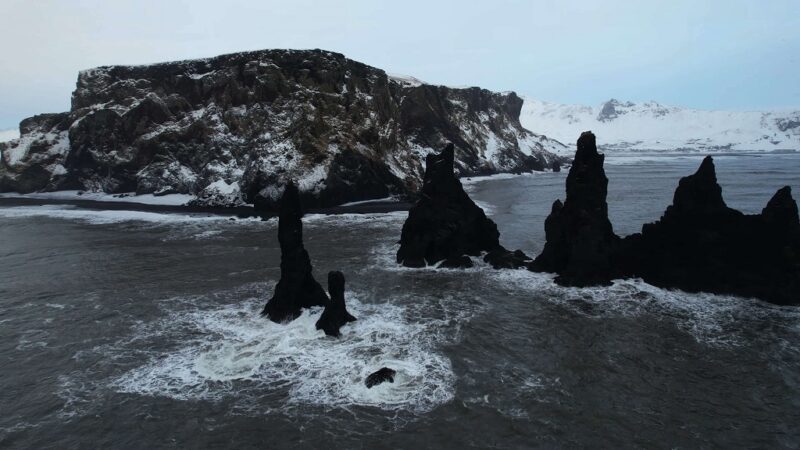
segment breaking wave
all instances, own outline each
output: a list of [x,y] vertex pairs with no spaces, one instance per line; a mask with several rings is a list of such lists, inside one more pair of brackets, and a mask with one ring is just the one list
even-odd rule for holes
[[554,283],[552,274],[535,273],[524,270],[489,271],[491,278],[502,284],[505,288],[534,293],[547,301],[570,309],[576,314],[594,318],[635,317],[646,315],[665,321],[673,321],[679,329],[689,334],[699,343],[714,346],[736,346],[749,344],[755,337],[749,334],[748,326],[765,322],[800,335],[800,312],[796,308],[776,306],[754,299],[706,293],[692,293],[655,287],[639,279],[614,280],[613,285],[583,288],[562,287]]
[[[359,320],[342,328],[342,336],[338,339],[327,337],[314,326],[322,308],[304,311],[298,319],[287,324],[275,324],[259,316],[264,300],[253,298],[222,306],[196,305],[204,299],[193,298],[173,299],[183,306],[157,322],[139,325],[130,341],[106,350],[115,354],[121,347],[140,352],[149,343],[178,341],[177,347],[149,353],[148,361],[111,380],[112,388],[120,392],[187,400],[222,400],[233,397],[242,409],[263,411],[265,403],[278,408],[296,405],[315,405],[326,407],[370,406],[388,410],[403,410],[416,413],[428,411],[453,399],[455,378],[450,361],[439,349],[440,345],[456,338],[460,324],[469,318],[468,309],[457,310],[455,301],[445,300],[443,307],[448,313],[443,316],[430,316],[424,309],[389,304],[372,304],[362,300],[358,294],[347,293],[348,308]],[[367,375],[385,365],[398,371],[394,383],[387,383],[368,389],[363,383]]]

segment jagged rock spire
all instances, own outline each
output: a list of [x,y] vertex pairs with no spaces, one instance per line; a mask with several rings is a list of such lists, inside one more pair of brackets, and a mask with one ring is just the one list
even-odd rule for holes
[[644,225],[641,234],[629,236],[624,242],[625,253],[620,259],[626,261],[625,275],[641,277],[649,283],[663,287],[754,297],[780,304],[800,304],[800,228],[796,204],[792,198],[790,188],[784,187],[775,194],[760,215],[747,215],[726,206],[717,180],[713,159],[706,156],[696,173],[681,179],[675,192],[673,204],[668,207],[660,221]]
[[613,275],[612,258],[619,239],[613,232],[613,228],[608,218],[608,209],[606,200],[608,182],[603,168],[604,156],[597,152],[595,135],[590,132],[583,132],[577,142],[577,151],[566,181],[566,201],[562,204],[558,199],[553,203],[552,210],[545,223],[546,243],[542,252],[529,267],[531,270],[558,273],[557,282],[568,285],[608,284]]
[[443,261],[442,267],[467,267],[472,265],[471,260],[464,255],[478,256],[483,252],[488,252],[487,261],[498,267],[520,267],[528,258],[521,253],[510,253],[499,244],[499,234],[496,224],[485,216],[485,212],[470,199],[454,172],[454,147],[452,143],[447,145],[440,154],[431,154],[427,156],[422,190],[419,200],[411,209],[402,230],[400,245],[397,255],[397,262],[409,267],[421,267]]
[[314,306],[325,306],[328,302],[327,296],[322,288],[312,275],[312,267],[309,256],[303,245],[302,228],[302,218],[303,214],[299,196],[299,192],[294,182],[290,181],[285,187],[280,204],[278,235],[281,252],[281,277],[277,285],[273,296],[266,305],[262,313],[275,322],[282,322],[292,320],[299,316],[302,309]]
[[344,294],[345,288],[345,278],[341,271],[332,271],[328,273],[328,291],[330,295],[330,301],[326,306],[320,318],[315,325],[318,330],[323,330],[327,336],[340,336],[339,328],[347,323],[357,320],[346,309]]
[[703,160],[699,168],[693,175],[681,178],[673,198],[673,203],[665,212],[664,219],[669,220],[674,217],[703,216],[728,213],[730,211],[722,198],[722,190],[717,181],[715,168],[712,156],[707,156]]
[[798,228],[800,225],[800,219],[798,216],[798,206],[792,196],[790,186],[785,186],[777,191],[762,211],[762,216],[767,223],[775,226],[789,228]]

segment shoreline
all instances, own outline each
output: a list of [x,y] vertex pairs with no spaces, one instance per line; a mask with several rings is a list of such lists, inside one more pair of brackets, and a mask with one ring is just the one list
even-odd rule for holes
[[[83,200],[71,199],[35,198],[21,197],[6,197],[0,198],[0,208],[27,206],[65,205],[90,210],[113,211],[137,211],[168,214],[186,213],[193,214],[205,214],[243,218],[252,217],[259,217],[266,219],[277,216],[277,212],[265,212],[257,211],[251,206],[229,207],[212,207],[177,205],[149,204],[126,201]],[[364,201],[349,205],[343,205],[325,208],[314,208],[306,210],[304,214],[322,214],[326,215],[349,214],[366,214],[385,213],[409,210],[413,203],[400,201],[388,201],[384,199],[377,199]]]

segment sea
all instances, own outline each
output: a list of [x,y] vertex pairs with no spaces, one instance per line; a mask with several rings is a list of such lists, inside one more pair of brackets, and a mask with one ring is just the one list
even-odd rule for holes
[[[0,205],[0,448],[72,449],[249,448],[448,449],[485,448],[798,448],[800,439],[800,307],[779,307],[754,299],[659,289],[636,279],[617,280],[609,287],[567,288],[554,284],[552,275],[518,270],[494,270],[476,257],[474,269],[402,268],[394,262],[405,211],[365,214],[306,215],[303,236],[318,280],[324,287],[328,270],[345,273],[347,308],[358,320],[342,328],[342,338],[327,337],[313,327],[322,310],[313,308],[289,324],[274,324],[259,315],[280,276],[276,220],[240,219],[213,214],[91,209],[43,202],[36,205]],[[697,170],[702,154],[623,154],[606,158],[609,212],[616,234],[626,235],[659,218],[671,201],[679,179]],[[544,245],[544,221],[554,200],[564,198],[565,172],[461,179],[470,195],[498,225],[504,246],[535,256]],[[800,153],[715,155],[718,178],[728,205],[750,214],[759,213],[776,190],[786,184],[800,197]],[[366,389],[364,377],[383,366],[398,371],[394,382]]]

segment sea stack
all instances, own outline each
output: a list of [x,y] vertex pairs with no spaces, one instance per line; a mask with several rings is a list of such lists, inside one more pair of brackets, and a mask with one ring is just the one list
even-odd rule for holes
[[330,296],[330,300],[326,306],[320,318],[316,323],[316,329],[324,331],[326,335],[338,337],[340,334],[339,328],[347,323],[357,320],[346,309],[344,296],[345,282],[345,278],[341,271],[332,271],[328,273],[328,291]]
[[301,314],[302,309],[314,306],[325,306],[328,302],[327,294],[312,275],[312,267],[308,253],[304,247],[302,235],[302,218],[303,214],[297,187],[291,180],[285,187],[280,204],[278,235],[281,252],[281,277],[275,288],[274,294],[261,313],[274,322],[284,322],[293,320]]
[[488,252],[487,261],[498,267],[520,267],[530,260],[522,252],[516,253],[509,252],[499,244],[499,234],[496,224],[485,216],[485,212],[470,199],[454,172],[454,145],[450,142],[440,154],[431,154],[427,156],[422,188],[419,200],[409,211],[409,215],[403,226],[397,258],[397,262],[408,267],[422,267],[442,262],[441,267],[461,268],[473,266],[469,256],[480,256],[482,252]]
[[608,180],[603,169],[604,155],[597,153],[595,134],[587,131],[581,134],[577,142],[577,151],[566,181],[566,199],[563,205],[559,199],[553,203],[552,210],[545,222],[546,243],[542,252],[529,267],[533,271],[558,273],[556,282],[563,285],[580,286],[609,284],[614,274],[613,256],[620,238],[614,234],[612,226],[608,218],[608,209],[606,200]]
[[653,285],[695,292],[699,291],[759,298],[777,304],[800,304],[800,223],[795,202],[788,186],[778,190],[760,214],[746,215],[727,206],[723,200],[721,188],[717,182],[713,160],[710,156],[705,158],[696,173],[681,179],[673,201],[659,221],[644,225],[641,233],[626,237],[622,247],[623,271],[642,278]]

